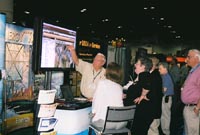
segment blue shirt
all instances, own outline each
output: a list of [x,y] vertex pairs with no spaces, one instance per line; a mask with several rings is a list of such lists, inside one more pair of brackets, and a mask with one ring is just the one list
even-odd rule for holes
[[163,88],[167,88],[167,89],[164,93],[165,96],[172,95],[174,95],[174,84],[172,79],[169,73],[168,73],[164,75],[162,75]]

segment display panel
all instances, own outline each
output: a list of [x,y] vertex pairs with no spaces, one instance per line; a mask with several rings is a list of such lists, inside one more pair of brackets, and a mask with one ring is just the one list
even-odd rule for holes
[[[75,47],[73,48],[76,48],[76,31],[62,27],[51,22],[46,20],[40,20],[40,25],[37,25],[38,28],[39,26],[37,33],[40,35],[34,36],[38,38],[37,40],[39,40],[37,43],[37,47],[38,59],[39,60],[34,62],[38,62],[38,66],[39,70],[43,71],[52,70],[52,71],[57,70],[63,70],[70,69],[74,68],[74,65],[70,51],[66,47],[71,45]],[[36,52],[35,55],[37,55]]]

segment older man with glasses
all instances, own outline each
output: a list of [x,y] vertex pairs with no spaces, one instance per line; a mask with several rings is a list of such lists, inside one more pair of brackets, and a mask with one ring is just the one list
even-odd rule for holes
[[181,89],[181,98],[183,102],[185,105],[183,112],[185,129],[185,134],[188,135],[199,135],[200,131],[199,130],[200,124],[199,126],[200,121],[198,115],[193,111],[196,109],[198,109],[197,104],[200,99],[200,59],[200,51],[196,49],[191,49],[190,51],[189,49],[188,55],[185,62],[191,67],[191,69]]
[[96,89],[96,86],[99,80],[101,79],[105,79],[105,68],[103,67],[106,62],[106,60],[105,56],[101,53],[97,53],[97,54],[94,58],[92,63],[87,62],[82,60],[83,59],[79,59],[77,55],[74,47],[72,46],[67,46],[68,49],[71,53],[73,61],[74,62],[76,66],[76,70],[81,73],[82,77],[80,86],[81,94],[82,96],[86,98],[91,102]]

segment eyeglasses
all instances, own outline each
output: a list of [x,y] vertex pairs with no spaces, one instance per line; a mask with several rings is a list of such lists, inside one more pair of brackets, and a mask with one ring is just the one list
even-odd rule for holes
[[196,56],[187,56],[188,59],[194,58]]

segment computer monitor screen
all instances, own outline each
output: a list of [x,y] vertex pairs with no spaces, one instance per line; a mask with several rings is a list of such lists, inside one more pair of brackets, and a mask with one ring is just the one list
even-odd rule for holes
[[38,24],[37,27],[39,27],[36,32],[37,36],[35,36],[37,41],[35,46],[37,46],[36,48],[36,52],[38,52],[34,54],[39,58],[35,61],[39,63],[37,65],[40,71],[43,70],[43,71],[54,70],[64,70],[74,68],[75,66],[73,62],[72,57],[70,52],[67,48],[67,46],[74,46],[75,49],[76,47],[76,31],[57,25],[59,24],[53,23],[44,19],[40,19]]

